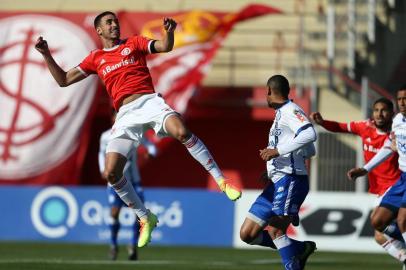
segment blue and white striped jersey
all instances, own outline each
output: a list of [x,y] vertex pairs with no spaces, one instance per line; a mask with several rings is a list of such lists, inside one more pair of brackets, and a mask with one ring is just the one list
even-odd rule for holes
[[275,119],[269,133],[269,143],[267,148],[272,149],[277,148],[281,155],[271,160],[267,161],[268,178],[275,182],[276,182],[287,174],[307,175],[307,172],[305,164],[305,159],[310,157],[315,154],[313,143],[314,139],[310,140],[300,148],[290,153],[284,153],[279,150],[293,143],[296,136],[300,133],[310,128],[315,133],[313,126],[303,111],[298,105],[291,101],[287,101],[283,106],[276,110]]
[[399,169],[403,172],[406,172],[406,117],[404,116],[400,113],[399,113],[394,117],[392,125],[392,132],[394,135],[396,140],[396,144],[399,156],[399,160],[398,161],[399,165]]

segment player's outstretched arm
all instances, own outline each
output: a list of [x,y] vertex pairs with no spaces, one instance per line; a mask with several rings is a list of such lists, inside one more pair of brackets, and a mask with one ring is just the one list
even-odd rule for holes
[[40,52],[44,58],[45,61],[51,74],[57,82],[59,86],[64,87],[68,86],[87,77],[81,73],[77,68],[73,68],[66,72],[56,63],[50,51],[46,40],[45,40],[40,36],[37,40],[35,46],[36,50]]
[[348,179],[354,181],[359,177],[367,175],[368,171],[366,169],[362,168],[353,168],[347,172],[347,175]]
[[171,18],[164,18],[163,22],[163,26],[165,31],[165,33],[162,39],[163,40],[157,40],[154,44],[154,45],[156,52],[168,52],[172,50],[174,45],[174,30],[176,29],[177,23]]
[[321,126],[327,130],[332,132],[351,133],[348,129],[348,124],[346,123],[340,123],[335,121],[325,120],[320,113],[321,112],[312,112],[309,117],[312,121],[313,122]]

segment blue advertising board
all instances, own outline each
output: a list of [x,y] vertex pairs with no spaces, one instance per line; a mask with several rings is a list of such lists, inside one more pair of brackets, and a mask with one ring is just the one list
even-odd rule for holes
[[[16,187],[0,187],[0,211],[1,215],[0,228],[0,240],[43,241],[100,243],[107,243],[110,237],[109,225],[111,221],[110,216],[110,210],[107,203],[106,189],[102,187],[62,187],[58,186],[40,187]],[[232,246],[234,215],[234,204],[221,193],[197,189],[145,189],[146,207],[159,216],[159,223],[152,236],[152,244],[163,245],[194,245],[217,246]],[[121,228],[118,241],[123,244],[130,241],[132,233],[132,224],[135,218],[131,209],[123,208],[120,214]]]

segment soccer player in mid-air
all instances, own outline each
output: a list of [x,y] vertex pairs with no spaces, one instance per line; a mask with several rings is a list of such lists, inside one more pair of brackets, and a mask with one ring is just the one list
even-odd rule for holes
[[[392,156],[395,151],[398,155],[398,164],[401,174],[398,180],[393,186],[389,188],[383,196],[381,201],[373,216],[371,221],[374,228],[379,231],[385,234],[394,234],[395,229],[392,223],[395,220],[398,226],[400,237],[406,243],[406,84],[397,91],[397,104],[399,109],[399,113],[393,119],[391,135],[389,139],[373,158],[362,168],[357,168],[351,169],[348,173],[349,177],[355,179],[358,177],[366,175],[369,171],[380,168],[376,167]],[[403,269],[406,269],[406,260],[403,260]]]
[[[309,182],[305,165],[305,159],[315,154],[313,143],[316,139],[316,132],[301,108],[289,99],[290,86],[288,81],[283,75],[274,75],[267,82],[267,104],[276,111],[275,118],[269,133],[269,142],[268,147],[259,151],[260,156],[266,163],[267,171],[263,176],[268,183],[265,189],[252,205],[246,218],[240,230],[240,236],[243,241],[249,244],[270,247],[278,250],[286,270],[299,270],[304,269],[307,259],[316,249],[316,244],[311,241],[298,241],[290,238],[285,234],[290,223],[297,227],[299,223],[299,210],[309,191]],[[263,229],[268,226],[268,230]]]
[[151,127],[158,136],[171,136],[183,143],[189,152],[213,177],[223,192],[233,201],[241,197],[241,190],[224,177],[209,151],[200,139],[187,129],[178,113],[168,106],[160,94],[155,93],[150,73],[146,61],[146,56],[151,53],[169,52],[173,49],[174,41],[174,34],[177,24],[172,18],[164,18],[163,23],[164,32],[162,40],[153,40],[137,35],[124,39],[120,39],[120,26],[117,16],[108,10],[96,16],[94,22],[95,29],[100,38],[103,48],[94,50],[77,66],[65,72],[55,61],[51,54],[46,41],[42,37],[38,38],[35,48],[42,54],[51,74],[61,87],[65,87],[84,79],[91,74],[97,74],[104,83],[107,91],[113,101],[113,105],[118,112],[106,150],[106,162],[104,176],[112,186],[120,197],[129,207],[133,209],[140,221],[141,226],[138,247],[144,247],[151,239],[151,234],[158,222],[157,217],[146,208],[134,190],[131,184],[123,175],[123,170],[127,160],[127,155],[132,148],[134,144],[139,144],[145,130]]
[[[110,243],[109,258],[112,260],[116,260],[118,255],[119,248],[118,247],[118,235],[121,225],[119,221],[119,216],[121,209],[125,204],[116,193],[110,184],[107,184],[107,191],[108,203],[110,207],[110,215],[112,219],[110,226],[109,224],[111,234]],[[138,158],[137,147],[135,147],[129,152],[129,156],[126,164],[124,168],[124,177],[132,184],[134,189],[143,203],[144,201],[144,195],[141,183],[141,179],[137,163]],[[100,172],[103,173],[105,165],[106,150],[110,134],[112,129],[108,129],[101,134],[99,147],[98,160]],[[133,234],[131,239],[131,243],[128,247],[128,260],[138,260],[137,244],[139,235],[139,222],[136,218],[132,230]],[[154,143],[147,139],[147,137],[142,137],[141,144],[146,148],[148,157],[155,157],[157,153],[157,148]],[[113,123],[115,118],[115,112],[113,112]]]
[[[310,118],[316,123],[331,132],[349,133],[361,137],[363,146],[363,153],[365,162],[370,161],[383,146],[385,142],[389,137],[392,123],[392,119],[394,115],[394,107],[392,101],[386,98],[379,98],[373,103],[372,119],[368,119],[363,121],[353,121],[349,123],[341,123],[323,119],[322,115],[318,112],[314,112],[310,114]],[[368,174],[369,186],[369,193],[374,194],[376,199],[373,205],[374,209],[371,214],[371,220],[375,216],[376,209],[380,202],[385,191],[399,179],[400,173],[398,166],[398,155],[393,155],[382,164]],[[375,241],[380,245],[393,257],[402,262],[406,259],[406,248],[403,242],[395,239],[376,230],[375,233]],[[351,179],[352,170],[349,174]]]

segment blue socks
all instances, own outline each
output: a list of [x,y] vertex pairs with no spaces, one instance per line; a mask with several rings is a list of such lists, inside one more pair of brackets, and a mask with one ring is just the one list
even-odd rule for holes
[[138,242],[139,234],[139,230],[140,228],[138,219],[137,221],[136,219],[133,225],[133,234],[132,243],[131,241],[132,246],[136,247]]
[[[110,226],[111,236],[111,246],[117,246],[118,244],[118,240],[117,242],[118,237],[118,233],[120,229],[121,226],[119,222],[113,220],[113,222]],[[136,247],[138,243],[139,233],[139,228],[140,228],[138,219],[136,220],[133,225],[133,236],[131,240],[131,244]]]
[[402,234],[399,229],[396,222],[392,222],[391,224],[387,226],[383,232],[385,234],[397,240],[404,242],[404,240]]
[[250,243],[248,244],[253,245],[258,245],[271,248],[273,249],[277,249],[274,243],[267,230],[262,230],[254,240]]
[[302,252],[304,248],[304,244],[303,242],[288,238],[286,235],[282,235],[273,241],[279,252],[285,269],[288,270],[300,270],[301,268],[299,262],[296,257],[296,256]]
[[117,246],[118,230],[119,232],[120,227],[120,223],[118,221],[114,220],[113,219],[113,223],[110,225],[111,237],[111,245],[113,246]]

